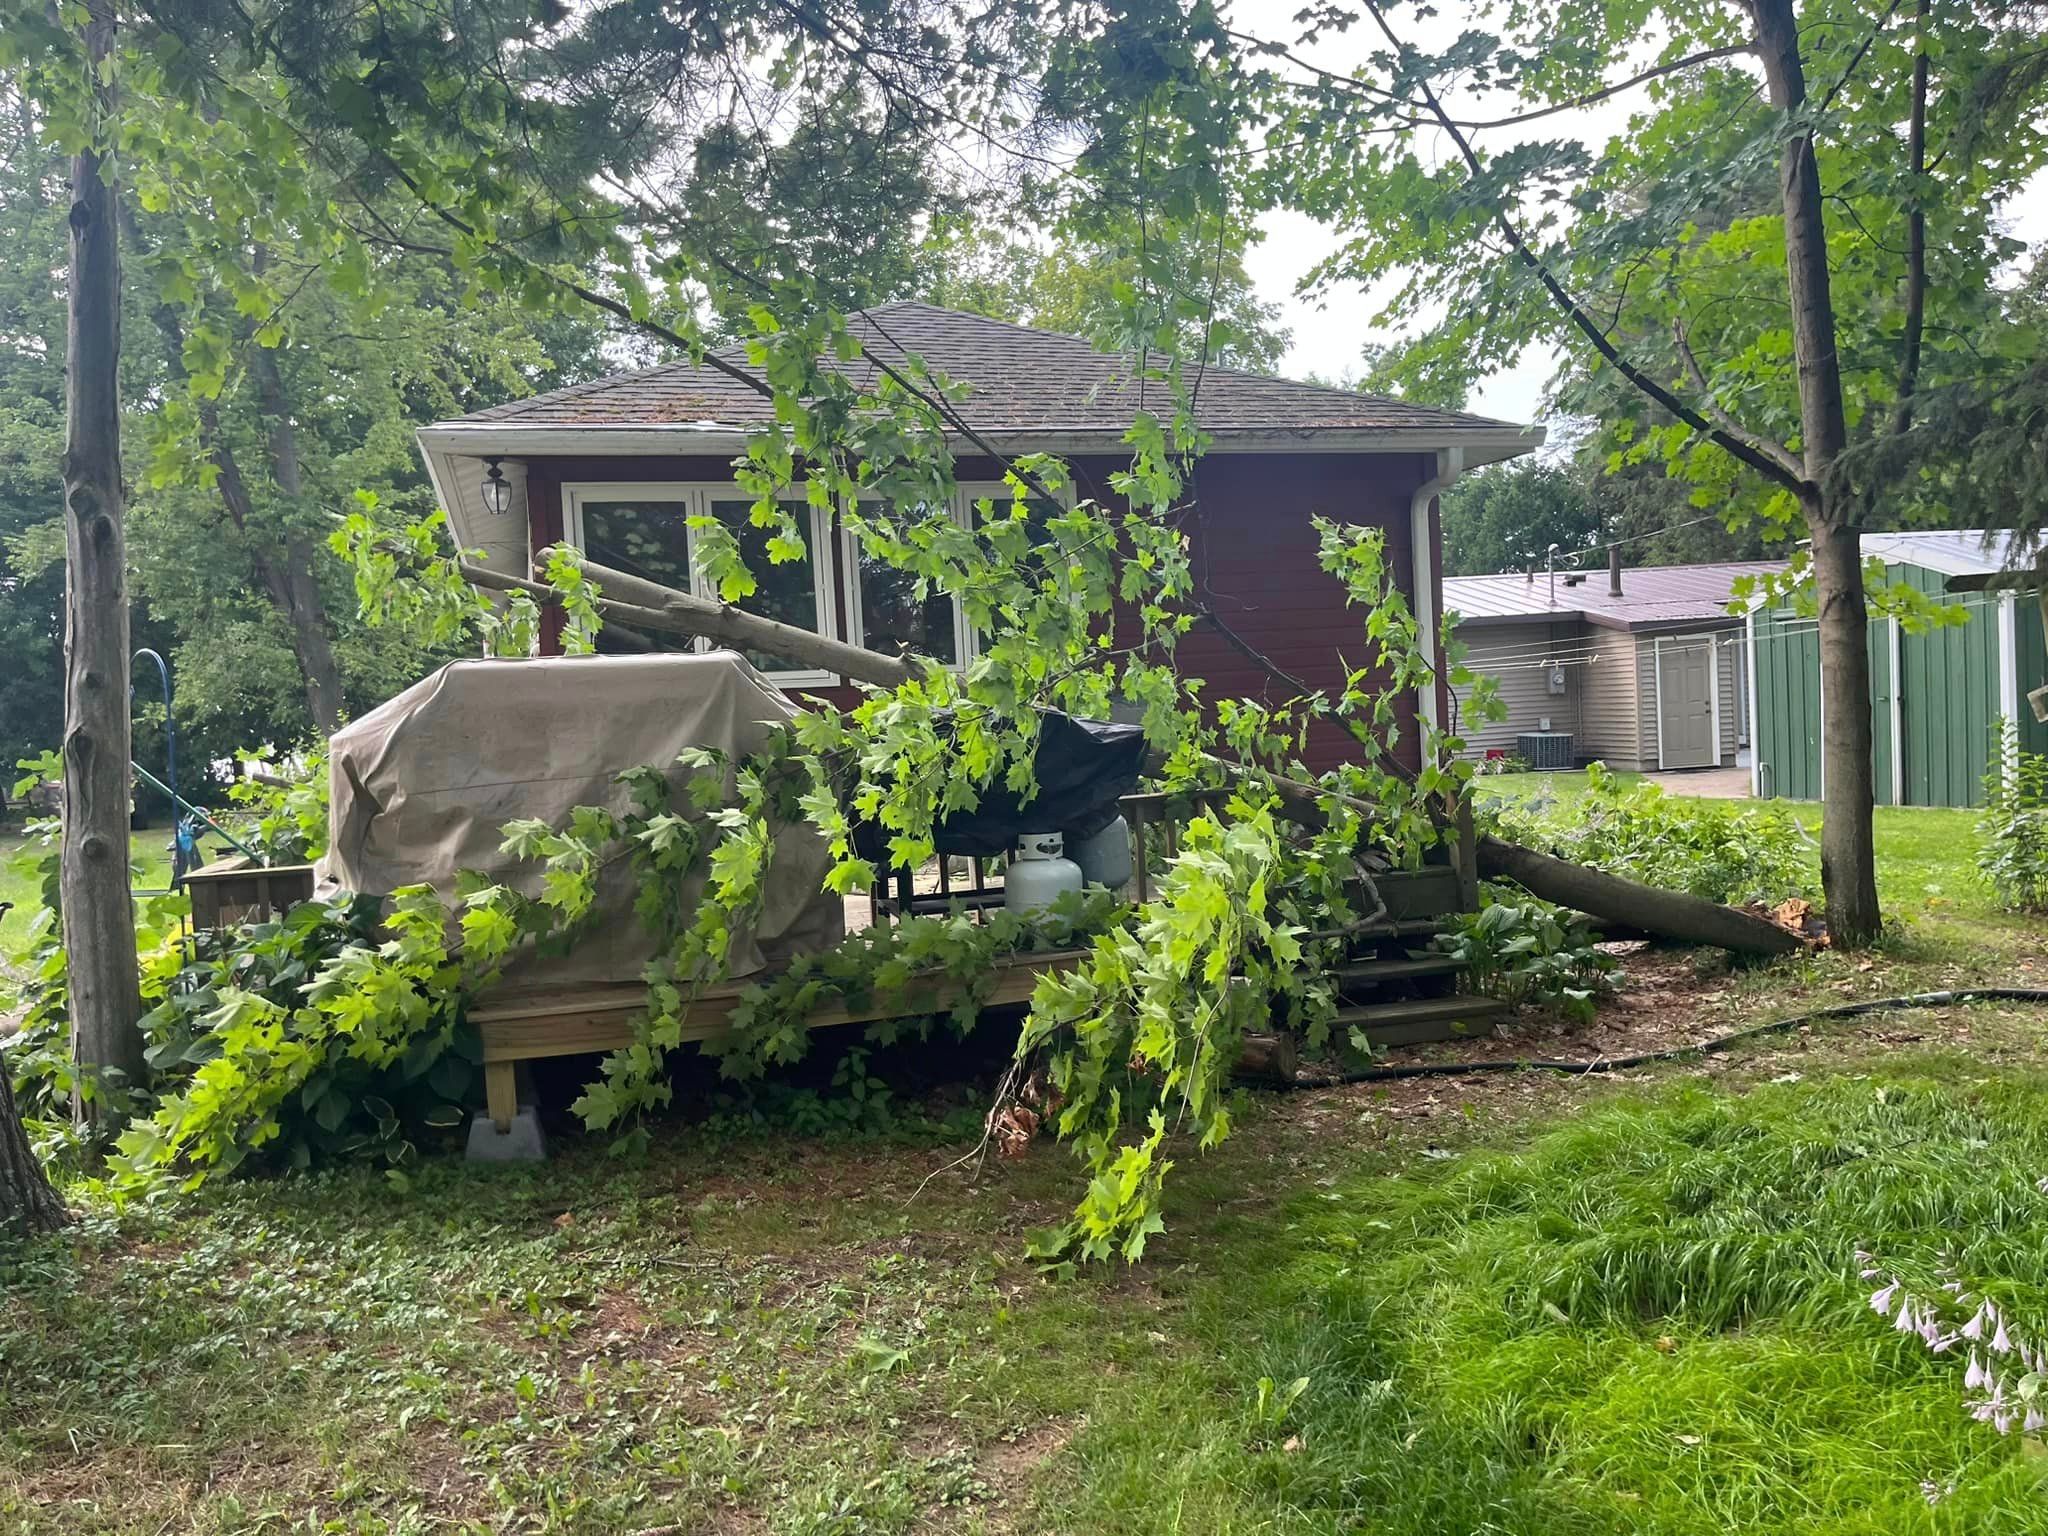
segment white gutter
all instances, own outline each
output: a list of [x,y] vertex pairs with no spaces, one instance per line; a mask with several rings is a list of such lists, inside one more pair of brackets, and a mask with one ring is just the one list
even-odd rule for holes
[[[419,428],[415,436],[425,451],[475,457],[555,454],[590,456],[715,454],[731,458],[744,449],[752,428],[709,421],[634,425],[572,424],[534,425],[508,421],[442,423]],[[1210,433],[1209,452],[1270,453],[1382,453],[1456,450],[1467,468],[1511,458],[1540,448],[1547,436],[1541,427],[1502,426],[1481,428],[1334,428],[1215,430]],[[1123,430],[1083,431],[1054,427],[1031,432],[987,433],[985,438],[1001,452],[1129,453]],[[947,441],[957,455],[972,456],[979,450],[965,437],[949,432]]]
[[1430,535],[1430,510],[1432,501],[1461,477],[1465,467],[1465,450],[1462,445],[1438,449],[1436,475],[1418,487],[1410,501],[1410,527],[1413,607],[1430,681],[1421,688],[1419,703],[1422,718],[1432,726],[1440,726],[1437,680],[1441,667],[1439,622],[1433,540]]

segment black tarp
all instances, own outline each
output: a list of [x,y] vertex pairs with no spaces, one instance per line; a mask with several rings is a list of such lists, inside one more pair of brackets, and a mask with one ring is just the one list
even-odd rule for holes
[[[1035,756],[1036,792],[1027,803],[999,779],[983,792],[979,807],[947,817],[936,829],[935,843],[942,854],[985,857],[1008,853],[1022,833],[1060,831],[1073,841],[1095,835],[1116,818],[1118,801],[1136,787],[1147,750],[1140,726],[1080,718],[1050,710],[1043,715]],[[887,843],[875,824],[861,823],[854,837],[860,855],[880,863]]]

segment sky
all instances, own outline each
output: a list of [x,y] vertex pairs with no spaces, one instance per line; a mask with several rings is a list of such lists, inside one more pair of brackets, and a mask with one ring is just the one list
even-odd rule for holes
[[[1373,322],[1385,296],[1354,285],[1338,287],[1313,300],[1296,296],[1299,280],[1340,245],[1336,235],[1300,212],[1274,211],[1260,221],[1264,240],[1247,251],[1246,267],[1262,300],[1282,305],[1281,323],[1292,332],[1292,344],[1279,365],[1282,375],[1340,380],[1360,372],[1360,350],[1366,342],[1394,339]],[[1534,422],[1542,418],[1542,395],[1558,361],[1551,349],[1540,347],[1528,350],[1513,366],[1478,383],[1466,406],[1477,413],[1516,422]],[[1626,130],[1631,114],[1648,103],[1647,88],[1639,88],[1591,108],[1552,116],[1527,136],[1580,136],[1597,143]],[[1302,0],[1233,0],[1228,9],[1229,25],[1267,39],[1292,41],[1300,31],[1294,19]],[[1475,7],[1452,0],[1438,15],[1417,21],[1412,12],[1393,21],[1409,43],[1426,48],[1442,48],[1469,24]],[[2048,173],[2042,173],[2008,214],[2012,233],[2034,246],[2048,239]],[[1363,22],[1347,34],[1320,39],[1310,55],[1321,68],[1350,70],[1364,60],[1376,38]],[[1499,151],[1521,136],[1508,129],[1477,136],[1483,147]],[[1455,110],[1459,96],[1446,91],[1445,104]],[[1498,113],[1507,110],[1496,96],[1487,103]],[[1439,153],[1455,152],[1446,138],[1439,144]]]

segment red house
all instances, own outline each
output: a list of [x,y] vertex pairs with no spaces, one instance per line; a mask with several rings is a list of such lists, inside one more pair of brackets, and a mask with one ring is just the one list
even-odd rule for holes
[[[598,380],[426,427],[417,434],[431,477],[463,546],[482,550],[487,564],[524,572],[534,549],[566,538],[599,562],[691,589],[690,515],[730,520],[761,588],[747,605],[784,621],[885,650],[897,642],[959,662],[975,645],[949,597],[915,603],[891,570],[864,564],[825,513],[810,514],[808,560],[770,566],[745,518],[751,499],[734,485],[730,464],[768,413],[764,397],[725,374],[682,362]],[[1188,489],[1187,529],[1200,602],[1218,622],[1200,625],[1181,645],[1183,668],[1208,680],[1208,695],[1284,699],[1294,692],[1256,657],[1314,688],[1341,688],[1344,658],[1363,659],[1361,622],[1317,564],[1312,515],[1386,528],[1389,554],[1431,633],[1442,610],[1436,493],[1469,469],[1533,450],[1541,430],[1363,393],[1210,367],[1193,374],[1198,420],[1213,440]],[[1000,453],[1057,452],[1071,464],[1077,494],[1117,506],[1110,476],[1129,465],[1123,438],[1148,391],[1129,360],[1072,337],[907,301],[866,310],[850,322],[871,352],[889,360],[918,355],[934,370],[973,386],[959,413]],[[957,440],[960,516],[981,496],[1007,497],[997,465]],[[851,700],[844,679],[755,658],[783,686]],[[1308,757],[1319,770],[1349,755],[1352,743],[1339,730],[1319,727]],[[503,513],[489,511],[484,487],[493,463],[512,489]],[[720,354],[745,368],[743,350]]]

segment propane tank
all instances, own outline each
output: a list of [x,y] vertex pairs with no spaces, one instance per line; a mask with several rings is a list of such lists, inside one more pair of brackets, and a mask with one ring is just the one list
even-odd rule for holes
[[1005,879],[1005,907],[1010,911],[1021,914],[1044,910],[1063,892],[1082,890],[1083,878],[1080,866],[1063,855],[1064,838],[1057,832],[1024,834],[1019,837]]
[[1134,868],[1130,828],[1124,817],[1119,815],[1091,837],[1073,840],[1068,846],[1068,855],[1080,867],[1084,880],[1089,884],[1118,890],[1132,879]]

